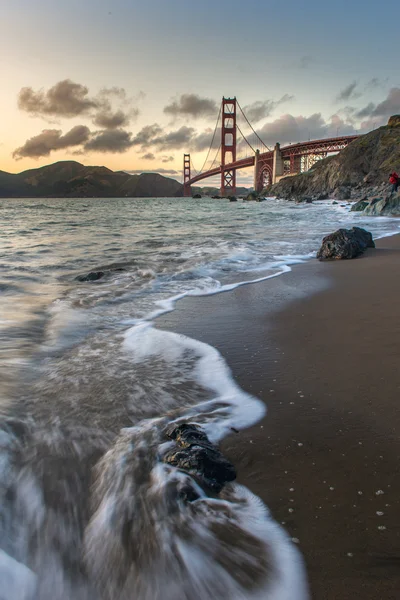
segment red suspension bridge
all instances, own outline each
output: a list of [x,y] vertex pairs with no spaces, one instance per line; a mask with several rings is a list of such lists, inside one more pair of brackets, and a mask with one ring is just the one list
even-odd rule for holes
[[195,171],[189,154],[184,154],[183,180],[184,184],[184,196],[191,196],[191,186],[204,179],[214,176],[220,176],[220,192],[222,196],[232,195],[236,194],[236,170],[254,167],[254,188],[258,193],[266,186],[272,183],[276,183],[280,178],[306,171],[318,160],[327,156],[327,154],[340,151],[358,137],[357,135],[336,137],[303,142],[282,147],[277,142],[273,150],[265,144],[252,126],[236,98],[223,98],[219,112],[211,143],[205,160],[200,172]]

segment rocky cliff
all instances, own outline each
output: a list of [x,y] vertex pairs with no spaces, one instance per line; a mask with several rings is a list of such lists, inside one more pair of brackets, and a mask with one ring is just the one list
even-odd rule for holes
[[266,194],[292,200],[303,200],[308,197],[314,198],[335,197],[339,199],[358,199],[365,195],[372,196],[378,194],[386,193],[389,189],[388,180],[389,174],[394,170],[400,173],[400,116],[395,116],[390,119],[389,124],[360,137],[339,153],[317,162],[310,171],[295,176],[287,177],[265,190]]
[[178,182],[155,173],[147,173],[139,175],[131,175],[121,171],[115,172],[105,167],[86,166],[74,161],[61,161],[53,164],[15,174],[0,171],[0,197],[179,197],[183,196],[183,186]]

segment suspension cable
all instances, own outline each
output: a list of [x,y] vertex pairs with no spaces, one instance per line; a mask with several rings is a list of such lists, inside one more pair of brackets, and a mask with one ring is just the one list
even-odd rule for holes
[[209,157],[210,152],[213,144],[218,126],[219,121],[221,113],[222,108],[222,104],[221,103],[218,115],[217,120],[214,131],[212,139],[206,158],[202,167],[200,171],[200,173],[202,173]]
[[252,150],[255,154],[255,151],[253,147],[244,135],[240,128],[238,124],[236,124],[237,129],[238,129],[242,136],[244,140]]
[[237,99],[236,101],[243,116],[253,132],[264,147],[269,151],[271,151],[271,150],[263,141],[256,132],[253,127],[249,121],[242,108]]
[[193,161],[191,157],[190,156],[190,161],[191,167],[197,177],[198,173],[199,174],[197,170],[195,169]]
[[219,153],[221,148],[221,143],[220,145],[215,156],[213,161],[209,170],[212,170],[213,167],[216,160],[217,160],[218,156]]

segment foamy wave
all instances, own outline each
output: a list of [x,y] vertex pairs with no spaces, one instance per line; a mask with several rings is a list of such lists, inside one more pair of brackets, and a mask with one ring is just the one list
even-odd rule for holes
[[267,509],[259,499],[242,486],[235,484],[226,485],[218,498],[209,497],[188,474],[160,462],[162,436],[160,422],[156,421],[123,431],[113,446],[98,465],[97,476],[93,490],[94,513],[85,532],[85,563],[101,597],[127,600],[133,597],[142,600],[172,600],[177,597],[186,600],[305,600],[308,596],[302,561],[298,552],[282,529],[270,517]]
[[217,442],[233,428],[240,429],[248,427],[262,418],[266,411],[265,405],[258,399],[246,393],[234,382],[229,368],[220,353],[212,346],[182,335],[153,328],[149,323],[142,323],[130,329],[125,335],[124,346],[134,362],[144,362],[150,359],[158,358],[164,360],[166,370],[169,365],[187,361],[189,354],[192,366],[190,377],[203,388],[211,393],[211,399],[187,409],[183,415],[179,415],[179,419],[189,417],[196,422],[196,415],[199,423],[206,432],[210,440]]

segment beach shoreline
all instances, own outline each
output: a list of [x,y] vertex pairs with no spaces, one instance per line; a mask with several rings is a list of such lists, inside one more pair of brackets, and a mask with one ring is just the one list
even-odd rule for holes
[[221,448],[238,469],[238,481],[248,487],[265,502],[278,522],[282,523],[302,551],[306,562],[313,598],[327,600],[337,598],[396,599],[400,588],[399,562],[400,558],[398,515],[400,486],[396,476],[400,446],[396,435],[400,426],[400,413],[397,408],[400,386],[398,371],[400,329],[397,308],[400,286],[396,276],[400,255],[400,234],[377,240],[377,248],[369,250],[358,260],[322,263],[313,259],[295,267],[290,273],[257,284],[240,287],[228,293],[180,300],[177,310],[157,318],[156,327],[181,333],[212,345],[223,354],[239,387],[265,401],[268,409],[267,417],[252,427],[224,440]]

